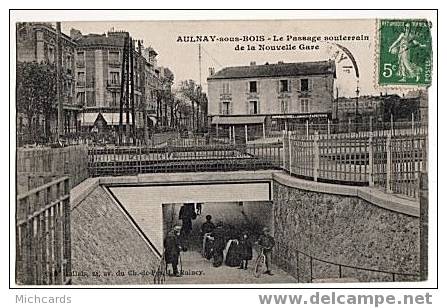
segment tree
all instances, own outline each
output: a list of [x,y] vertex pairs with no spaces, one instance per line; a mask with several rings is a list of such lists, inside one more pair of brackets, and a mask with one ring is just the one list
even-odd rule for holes
[[39,134],[39,120],[42,115],[45,120],[45,124],[44,135],[47,142],[50,136],[50,128],[51,118],[55,111],[56,93],[56,75],[55,66],[43,63],[31,62],[17,63],[17,75],[16,102],[17,114],[21,114],[26,118],[28,126],[27,131],[29,138],[31,142],[36,142]]
[[200,130],[202,123],[206,123],[200,115],[200,114],[204,115],[207,107],[203,105],[207,103],[206,94],[202,92],[201,86],[196,84],[195,80],[186,80],[181,82],[179,91],[191,102],[192,114],[192,128],[195,129]]

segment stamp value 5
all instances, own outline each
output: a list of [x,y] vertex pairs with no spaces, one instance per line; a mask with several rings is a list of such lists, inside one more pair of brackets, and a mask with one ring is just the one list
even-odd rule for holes
[[427,86],[431,84],[432,66],[432,47],[430,31],[431,25],[427,20],[379,20],[379,53],[378,70],[379,72],[378,81],[380,85],[414,85]]

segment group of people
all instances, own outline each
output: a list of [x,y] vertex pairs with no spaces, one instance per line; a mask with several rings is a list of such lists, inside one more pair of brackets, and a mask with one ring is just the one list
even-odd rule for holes
[[[219,267],[224,264],[227,266],[247,270],[249,261],[253,259],[253,244],[257,244],[261,247],[265,257],[266,269],[265,274],[272,275],[271,268],[272,250],[275,244],[274,238],[270,235],[270,231],[268,227],[264,227],[262,232],[257,241],[253,241],[253,235],[247,230],[238,231],[230,226],[226,226],[220,221],[214,224],[211,215],[206,215],[206,221],[201,225],[202,247],[202,256],[212,261],[214,267]],[[164,254],[166,265],[171,264],[174,276],[180,277],[181,275],[178,269],[179,260],[181,251],[187,251],[186,245],[188,236],[192,229],[192,219],[196,218],[193,213],[197,214],[196,210],[192,211],[193,207],[185,206],[179,216],[183,223],[182,226],[175,226],[167,235],[164,242],[164,246],[165,250]]]
[[229,227],[220,222],[214,225],[211,215],[207,215],[206,220],[203,224],[201,230],[203,238],[202,255],[209,260],[213,260],[213,266],[218,267],[224,264],[230,267],[237,267],[241,269],[247,270],[249,261],[253,259],[253,243],[257,243],[263,250],[266,260],[266,274],[273,275],[270,268],[271,260],[271,253],[275,243],[273,238],[269,233],[269,228],[265,227],[258,240],[254,242],[248,230],[244,230],[240,232]]

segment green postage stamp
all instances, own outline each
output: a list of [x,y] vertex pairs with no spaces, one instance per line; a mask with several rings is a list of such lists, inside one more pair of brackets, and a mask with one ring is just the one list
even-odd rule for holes
[[410,85],[429,86],[431,83],[432,67],[432,47],[430,31],[431,25],[427,20],[416,20],[402,19],[400,20],[379,20],[379,59],[378,63],[379,67],[379,75],[378,77],[379,85]]

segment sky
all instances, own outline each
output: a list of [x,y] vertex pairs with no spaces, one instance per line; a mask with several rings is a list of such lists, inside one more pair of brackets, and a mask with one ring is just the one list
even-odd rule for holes
[[[312,36],[340,36],[340,35],[369,37],[369,40],[351,41],[336,41],[351,52],[359,68],[360,77],[358,83],[360,95],[377,94],[382,91],[375,86],[376,44],[376,22],[372,19],[354,20],[297,20],[205,21],[171,21],[91,22],[62,22],[62,31],[68,35],[71,28],[79,29],[83,34],[94,33],[102,34],[113,29],[129,31],[133,39],[142,39],[145,47],[150,46],[158,52],[158,65],[169,67],[175,75],[175,85],[182,80],[191,79],[198,81],[201,72],[201,83],[206,91],[206,79],[209,74],[208,68],[214,67],[216,71],[224,67],[231,66],[249,65],[253,60],[258,64],[284,62],[295,62],[327,60],[334,57],[340,49],[331,42],[287,41],[287,36],[293,37]],[[352,68],[348,73],[342,68],[352,66],[351,59],[340,58],[343,53],[339,53],[336,59],[337,67],[337,78],[335,84],[340,96],[354,96],[358,81]],[[232,42],[218,41],[201,43],[201,70],[199,68],[199,42],[184,42],[184,36],[199,36],[197,35],[225,39],[249,37],[257,37],[258,41],[248,42]],[[265,51],[259,50],[259,44],[289,47],[294,45],[298,50]],[[246,49],[248,44],[258,49],[254,51],[236,51],[235,48],[238,44]],[[318,46],[319,50],[299,50],[298,47],[302,42],[307,46]],[[264,37],[264,41],[259,41],[259,37]],[[278,41],[282,36],[285,41]]]

